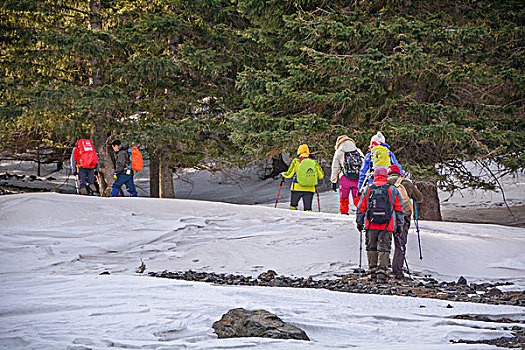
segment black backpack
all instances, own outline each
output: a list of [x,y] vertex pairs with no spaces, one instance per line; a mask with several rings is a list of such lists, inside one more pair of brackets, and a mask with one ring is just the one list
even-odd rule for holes
[[343,172],[346,177],[350,179],[358,179],[361,166],[362,166],[362,157],[357,150],[350,152],[344,152],[344,159]]
[[369,195],[368,200],[368,205],[366,215],[367,218],[370,223],[380,224],[384,224],[389,223],[392,215],[392,206],[389,195],[388,190],[390,184],[388,183],[382,186],[370,185]]

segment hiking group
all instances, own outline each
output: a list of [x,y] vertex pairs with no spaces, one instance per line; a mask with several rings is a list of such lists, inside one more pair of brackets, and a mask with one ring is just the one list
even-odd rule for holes
[[[85,195],[99,195],[100,183],[100,178],[98,174],[98,157],[92,140],[88,139],[81,139],[76,142],[71,155],[71,162],[72,174],[74,175],[78,194]],[[115,180],[112,185],[111,197],[118,197],[122,186],[125,185],[131,197],[137,197],[137,192],[133,181],[134,171],[142,171],[143,163],[142,155],[137,147],[129,147],[129,143],[123,143],[119,140],[114,140],[111,145],[115,155],[115,171],[113,175]]]
[[[331,169],[331,187],[333,191],[339,190],[339,212],[349,216],[350,193],[356,210],[356,226],[361,235],[365,231],[365,242],[369,271],[372,278],[386,279],[389,266],[392,239],[395,247],[391,266],[396,279],[404,278],[403,265],[406,261],[405,253],[408,233],[412,213],[417,218],[417,203],[423,202],[423,196],[413,183],[404,176],[402,168],[381,132],[377,132],[372,138],[366,155],[357,147],[355,141],[346,135],[342,135],[337,138]],[[323,169],[312,156],[307,145],[303,144],[298,147],[297,154],[286,172],[281,173],[282,179],[277,199],[278,201],[281,186],[286,178],[292,178],[290,209],[297,210],[300,199],[302,199],[304,211],[312,211],[313,196],[317,191],[318,180],[324,177]]]
[[[391,266],[395,277],[399,279],[404,278],[403,265],[406,260],[405,255],[408,231],[413,213],[415,217],[417,229],[417,203],[422,202],[423,196],[413,183],[404,176],[402,168],[381,132],[377,132],[371,139],[366,155],[357,147],[355,141],[346,135],[342,135],[337,138],[331,169],[331,185],[333,192],[339,190],[339,210],[341,214],[349,215],[350,195],[356,210],[356,223],[362,239],[362,232],[366,231],[365,242],[369,271],[373,278],[385,279],[390,265],[390,252],[393,239],[395,248]],[[286,172],[281,173],[282,179],[277,197],[276,207],[282,185],[287,178],[292,180],[289,210],[297,210],[301,199],[305,211],[312,211],[313,198],[316,192],[320,211],[318,180],[325,178],[323,169],[310,153],[308,145],[302,143],[297,150],[297,155],[291,163]],[[98,158],[92,140],[82,139],[77,141],[71,155],[72,171],[76,178],[77,190],[80,195],[98,194],[100,181],[98,174]],[[131,197],[137,197],[137,192],[133,180],[134,172],[142,170],[143,159],[137,147],[115,140],[111,145],[115,154],[115,169],[111,197],[119,196],[121,186],[125,185]],[[360,253],[363,246],[360,242]]]

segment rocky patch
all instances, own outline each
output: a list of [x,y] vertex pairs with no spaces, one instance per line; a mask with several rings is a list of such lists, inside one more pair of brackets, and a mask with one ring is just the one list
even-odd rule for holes
[[399,280],[391,279],[379,282],[371,279],[365,274],[356,273],[340,276],[336,279],[329,279],[315,280],[311,277],[307,278],[298,278],[278,276],[276,272],[271,270],[260,275],[256,278],[249,276],[188,271],[175,272],[150,272],[149,275],[155,277],[194,281],[206,282],[224,285],[261,286],[303,288],[320,288],[342,292],[404,296],[430,298],[452,301],[525,306],[525,291],[515,291],[503,292],[495,287],[513,284],[509,282],[501,283],[468,283],[462,280],[455,282],[440,282],[430,277],[416,277],[412,279]]
[[222,316],[221,320],[214,322],[212,326],[219,338],[254,337],[258,337],[280,339],[285,339],[310,340],[304,331],[283,321],[277,316],[265,310],[249,311],[242,308],[236,308],[229,311]]
[[516,349],[525,349],[525,329],[520,329],[513,332],[511,337],[501,337],[493,339],[483,340],[466,340],[462,339],[458,340],[451,340],[452,343],[480,344],[494,345],[498,347],[502,347]]

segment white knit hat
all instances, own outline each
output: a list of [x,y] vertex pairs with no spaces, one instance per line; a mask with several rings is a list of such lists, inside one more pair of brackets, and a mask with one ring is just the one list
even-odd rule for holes
[[374,142],[384,143],[385,142],[385,138],[383,134],[379,131],[378,130],[377,134],[372,137],[370,143],[371,145]]

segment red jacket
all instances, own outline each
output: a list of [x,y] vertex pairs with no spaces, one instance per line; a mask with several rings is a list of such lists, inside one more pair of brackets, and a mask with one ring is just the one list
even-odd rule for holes
[[[366,213],[368,206],[368,201],[370,194],[370,187],[368,187],[366,193],[363,194],[358,205],[357,218],[357,223],[362,225],[364,220],[365,222],[364,228],[367,230],[371,229],[380,230],[393,231],[396,226],[402,226],[404,223],[404,215],[402,203],[399,192],[397,190],[394,186],[389,186],[388,191],[390,202],[392,206],[391,209],[392,215],[390,221],[386,224],[370,223],[366,217]],[[377,176],[372,183],[377,186],[382,186],[388,183],[387,178],[383,176]]]

